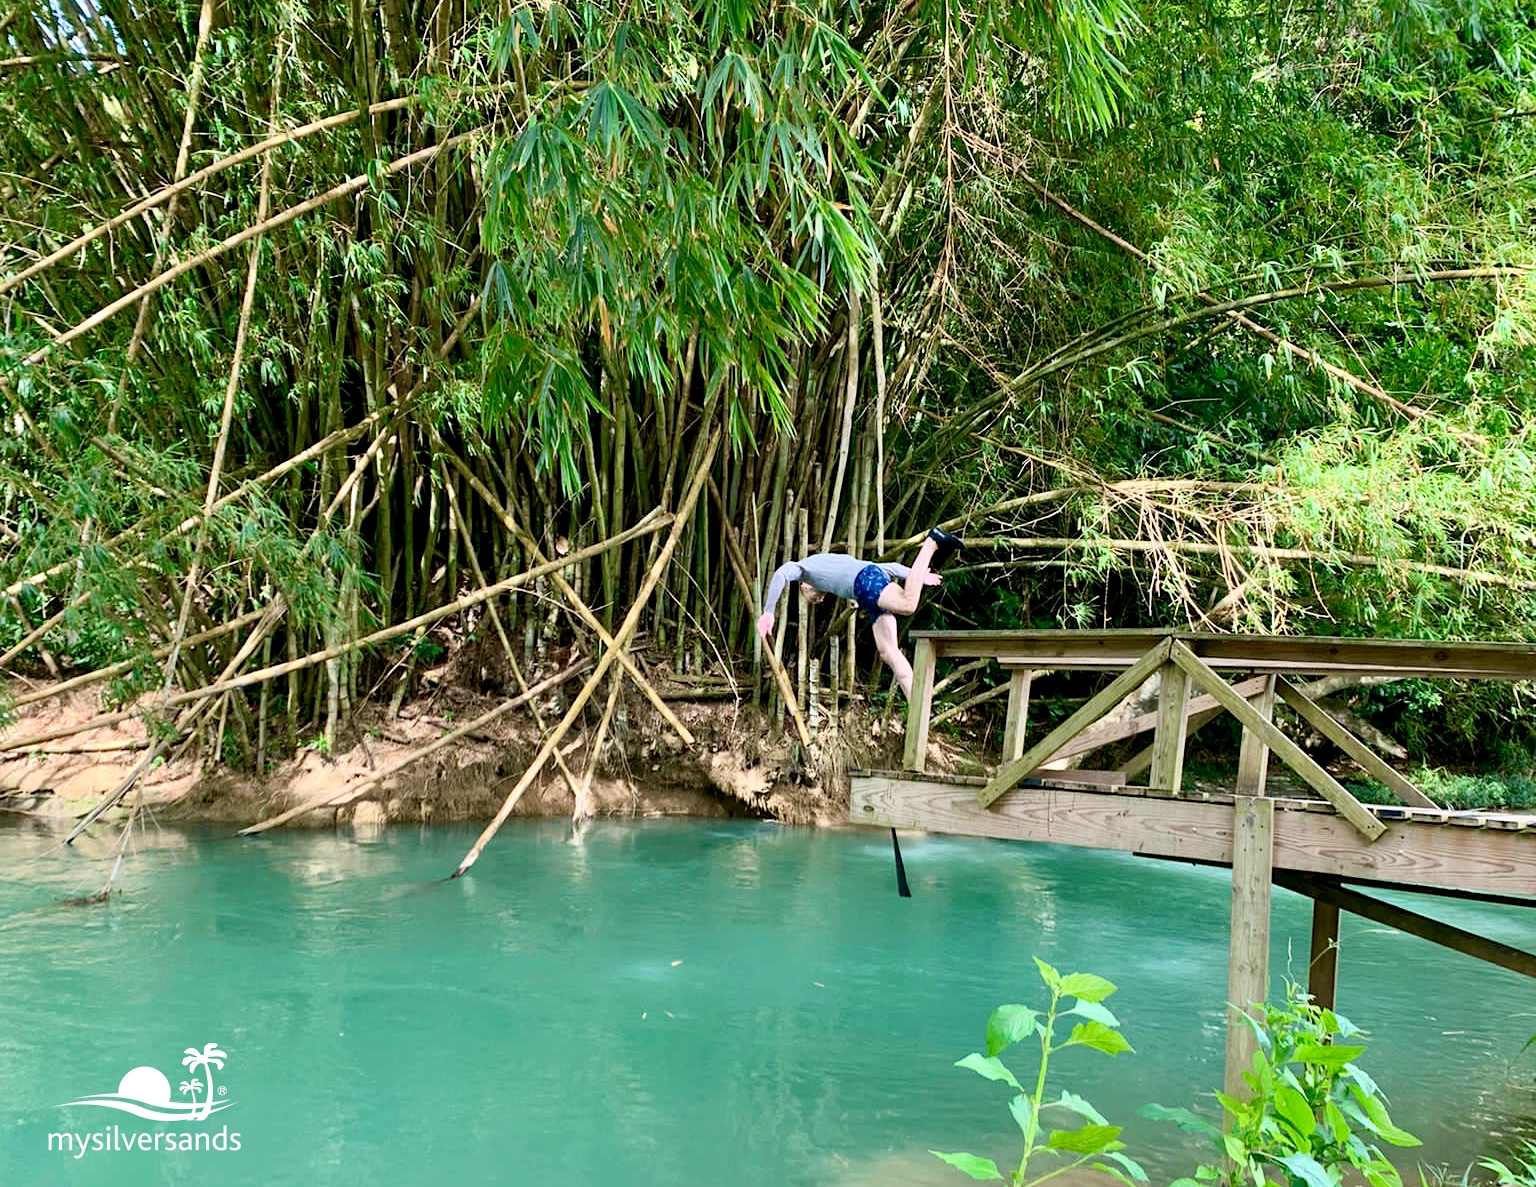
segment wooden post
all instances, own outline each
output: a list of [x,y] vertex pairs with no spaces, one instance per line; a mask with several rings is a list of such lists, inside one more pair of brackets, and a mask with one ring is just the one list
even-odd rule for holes
[[1013,668],[1010,672],[1010,678],[1002,759],[1003,765],[1013,762],[1022,756],[1027,729],[1027,721],[1033,671],[1027,668]]
[[1235,799],[1232,871],[1232,901],[1228,998],[1232,1010],[1228,1019],[1225,1073],[1225,1092],[1236,1099],[1248,1099],[1250,1094],[1241,1074],[1250,1067],[1257,1042],[1251,1028],[1237,1014],[1253,1004],[1268,999],[1268,978],[1274,801],[1265,798],[1240,796]]
[[1161,668],[1158,695],[1158,714],[1153,744],[1150,783],[1151,787],[1179,791],[1182,786],[1182,771],[1186,741],[1189,680],[1184,670],[1169,662]]
[[[1238,795],[1263,795],[1266,782],[1269,747],[1255,732],[1245,726],[1243,730],[1235,789]],[[1276,695],[1276,677],[1272,673],[1266,677],[1263,689],[1248,702],[1265,721],[1272,721]]]
[[912,690],[908,705],[903,766],[909,770],[920,772],[925,771],[927,743],[934,682],[935,648],[932,639],[920,638],[915,641],[913,665]]
[[1338,957],[1338,947],[1340,911],[1337,905],[1314,898],[1313,909],[1308,984],[1308,992],[1316,1005],[1329,1010],[1335,1009]]

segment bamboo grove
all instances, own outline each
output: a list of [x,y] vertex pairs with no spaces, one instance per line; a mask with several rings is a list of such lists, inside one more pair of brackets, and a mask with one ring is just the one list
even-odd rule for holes
[[[15,696],[14,706],[98,681],[107,715],[155,709],[153,759],[200,738],[221,761],[255,768],[307,736],[337,745],[355,705],[406,696],[446,625],[473,636],[488,682],[513,696],[563,669],[584,688],[546,739],[541,764],[588,706],[607,730],[622,683],[683,729],[654,689],[656,673],[745,672],[755,657],[754,599],[781,560],[828,548],[899,559],[934,521],[961,527],[971,547],[932,613],[951,625],[1132,625],[1527,638],[1536,622],[1531,282],[1536,30],[1516,3],[1348,3],[1301,14],[1245,0],[905,0],[859,5],[773,0],[376,0],[14,0],[0,17],[0,210],[0,583],[0,668],[66,681]],[[846,613],[777,639],[851,688],[872,658]]]

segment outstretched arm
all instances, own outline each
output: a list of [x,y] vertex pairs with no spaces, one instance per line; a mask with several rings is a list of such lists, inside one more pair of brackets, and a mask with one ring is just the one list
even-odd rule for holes
[[803,574],[801,566],[793,561],[780,566],[774,573],[764,598],[763,611],[757,621],[757,631],[765,641],[773,630],[775,618],[775,609],[786,585],[791,581],[799,580]]

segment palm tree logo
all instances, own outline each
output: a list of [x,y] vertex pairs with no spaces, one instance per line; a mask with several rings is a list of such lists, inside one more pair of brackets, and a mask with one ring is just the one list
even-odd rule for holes
[[[207,1043],[201,1052],[194,1048],[187,1048],[182,1063],[193,1075],[201,1068],[207,1071],[207,1093],[200,1111],[191,1120],[203,1120],[207,1118],[212,1108],[214,1093],[212,1069],[216,1067],[222,1071],[227,1053],[223,1051],[214,1043]],[[195,1090],[198,1085],[196,1080],[182,1083],[182,1091]]]
[[192,1079],[190,1080],[184,1080],[181,1084],[179,1090],[181,1094],[192,1094],[202,1087],[202,1081],[198,1079]]

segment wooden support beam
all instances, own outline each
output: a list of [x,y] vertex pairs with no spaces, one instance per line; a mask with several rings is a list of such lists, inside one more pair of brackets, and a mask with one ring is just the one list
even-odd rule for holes
[[[1150,770],[1155,746],[1149,745],[1119,766],[1128,781]],[[1217,704],[1215,707],[1189,714],[1185,732],[1186,748],[1189,739],[1210,722],[1226,711]],[[1191,702],[1202,701],[1214,702],[1214,698],[1200,697]]]
[[1308,991],[1314,1004],[1325,1009],[1335,1009],[1336,998],[1339,940],[1339,907],[1332,903],[1314,899],[1313,906],[1308,979]]
[[[1159,714],[1154,710],[1125,719],[1115,720],[1106,718],[1085,730],[1048,759],[1047,763],[1088,753],[1103,746],[1132,737],[1155,728]],[[1212,696],[1202,694],[1187,699],[1186,739],[1196,729],[1224,711]],[[1232,685],[1234,692],[1246,698],[1260,692],[1267,677],[1259,676]]]
[[[1268,763],[1269,748],[1257,734],[1245,727],[1242,733],[1235,790],[1240,795],[1263,795],[1265,787]],[[1272,722],[1276,691],[1276,677],[1272,673],[1264,678],[1263,688],[1249,700],[1255,711],[1266,721]]]
[[1027,668],[1012,668],[1009,675],[1009,694],[1002,759],[1005,765],[1013,762],[1023,756],[1032,678],[1032,670]]
[[1216,670],[1299,674],[1482,679],[1536,679],[1536,644],[1456,643],[1440,641],[1221,634],[1150,629],[1092,631],[913,631],[910,637],[934,640],[940,657],[991,656],[1007,662],[1054,670],[1122,670],[1157,643],[1172,638],[1180,640]]
[[932,640],[919,638],[914,648],[912,688],[908,706],[903,765],[905,769],[920,772],[926,768],[927,744],[934,685],[936,651]]
[[[1010,793],[985,809],[975,799],[982,778],[909,777],[894,771],[853,777],[850,818],[854,823],[926,830],[931,832],[1083,846],[1230,866],[1232,858],[1232,798],[1191,792],[1179,795],[1141,788],[1113,790],[1062,790],[1048,786]],[[1477,814],[1441,814],[1441,819],[1415,817],[1423,810],[1399,807],[1381,838],[1371,844],[1326,804],[1313,800],[1276,799],[1274,868],[1322,874],[1397,888],[1439,887],[1480,895],[1536,899],[1536,817],[1523,817],[1526,827],[1517,831]]]
[[1178,791],[1182,786],[1182,774],[1186,739],[1189,680],[1187,673],[1170,662],[1160,669],[1156,731],[1154,739],[1150,779],[1151,786]]
[[978,795],[978,803],[984,808],[1013,787],[1040,764],[1140,685],[1168,659],[1170,641],[1164,640],[1157,643],[1139,660],[1088,701],[1018,759],[1004,765]]
[[1275,879],[1278,884],[1351,913],[1408,933],[1472,957],[1527,976],[1536,977],[1536,955],[1343,887],[1331,879],[1291,873],[1280,873]]
[[1270,920],[1274,815],[1274,801],[1263,797],[1237,797],[1233,808],[1234,830],[1228,1000],[1231,1011],[1228,1018],[1225,1069],[1225,1092],[1234,1099],[1245,1100],[1251,1095],[1241,1075],[1250,1068],[1257,1041],[1254,1032],[1239,1015],[1240,1010],[1260,1016],[1252,1007],[1261,1007],[1268,997]]
[[1278,682],[1281,699],[1308,724],[1336,745],[1370,775],[1385,785],[1404,802],[1417,806],[1434,808],[1438,806],[1411,782],[1400,774],[1323,709],[1287,680]]
[[1197,686],[1213,696],[1249,730],[1253,731],[1284,762],[1330,803],[1363,835],[1372,840],[1379,838],[1387,827],[1312,759],[1295,743],[1262,717],[1247,701],[1235,695],[1222,678],[1180,642],[1171,641],[1170,655],[1173,661],[1186,671]]

